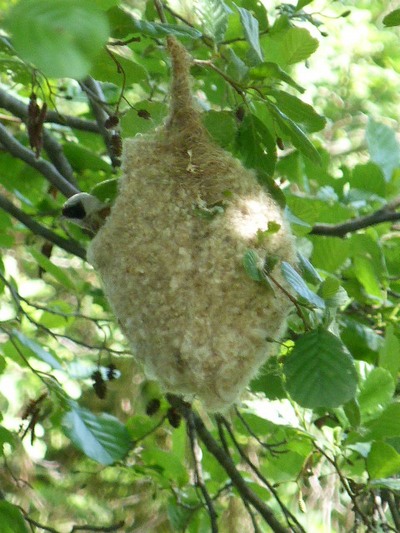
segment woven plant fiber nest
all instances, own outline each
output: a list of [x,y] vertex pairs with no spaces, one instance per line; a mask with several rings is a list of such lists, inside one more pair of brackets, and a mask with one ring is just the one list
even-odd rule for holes
[[[251,279],[243,267],[245,252],[252,248],[261,267],[266,257],[279,258],[271,274],[283,286],[287,286],[280,272],[280,261],[295,262],[293,238],[278,205],[258,183],[254,172],[244,168],[240,162],[211,141],[201,122],[201,116],[194,107],[189,78],[190,56],[174,38],[168,38],[168,47],[172,60],[173,77],[171,91],[170,115],[164,126],[151,134],[138,136],[125,142],[123,160],[123,175],[116,200],[104,225],[93,239],[88,251],[88,259],[100,274],[106,294],[125,334],[131,343],[136,357],[143,365],[148,377],[158,380],[166,392],[183,395],[188,399],[199,398],[208,411],[224,411],[237,400],[261,365],[272,352],[275,345],[266,338],[280,339],[291,303],[284,292]],[[279,231],[260,237],[271,222],[279,224]]]

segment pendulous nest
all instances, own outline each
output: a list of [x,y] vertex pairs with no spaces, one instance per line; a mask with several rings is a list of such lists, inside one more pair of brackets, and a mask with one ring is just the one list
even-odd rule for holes
[[[223,411],[235,402],[274,348],[267,338],[278,339],[283,333],[290,302],[280,289],[273,290],[249,278],[243,266],[243,256],[249,248],[255,250],[262,266],[265,257],[277,256],[279,260],[272,273],[278,282],[286,286],[280,272],[280,261],[295,262],[293,238],[283,218],[282,210],[258,183],[254,172],[243,167],[240,162],[215,144],[205,130],[192,99],[189,74],[190,58],[185,49],[173,38],[168,38],[168,47],[172,60],[173,77],[171,91],[170,115],[163,127],[153,133],[127,140],[124,147],[123,175],[117,198],[109,216],[89,247],[88,258],[102,278],[106,294],[125,334],[132,344],[136,358],[142,363],[148,377],[159,380],[164,391],[200,399],[208,411]],[[259,232],[267,230],[269,221],[280,225],[279,232],[260,238]]]

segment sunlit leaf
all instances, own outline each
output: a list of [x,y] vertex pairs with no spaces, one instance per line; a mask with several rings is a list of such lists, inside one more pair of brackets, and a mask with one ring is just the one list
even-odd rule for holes
[[1,529],[2,533],[30,533],[27,527],[20,509],[16,506],[7,501],[3,500],[0,503],[0,517]]
[[320,155],[300,127],[276,106],[275,104],[269,103],[268,105],[273,117],[277,122],[282,131],[289,137],[294,146],[313,162],[315,164],[320,164]]
[[49,274],[62,285],[70,290],[74,290],[75,287],[74,284],[67,273],[62,269],[56,265],[40,252],[34,248],[30,246],[29,250],[32,256],[37,263],[43,270]]
[[259,24],[257,19],[245,8],[237,7],[240,17],[241,22],[246,39],[249,44],[251,48],[254,52],[259,62],[263,62],[263,53],[261,49],[259,37]]
[[286,32],[282,40],[282,46],[285,51],[287,65],[290,65],[305,60],[315,52],[319,45],[318,40],[312,37],[307,29],[298,27],[294,27]]
[[12,42],[18,53],[25,61],[32,62],[48,76],[53,77],[71,77],[80,79],[87,75],[96,56],[108,39],[109,29],[107,18],[103,12],[98,9],[94,3],[87,0],[70,0],[66,2],[62,0],[21,0],[9,12],[6,19],[6,25],[12,36]]
[[286,83],[302,93],[305,91],[297,82],[275,63],[271,62],[263,62],[263,63],[254,67],[249,70],[249,77],[252,79],[261,80],[276,81],[280,80]]
[[360,384],[360,392],[358,395],[358,401],[362,417],[364,421],[373,417],[389,404],[393,396],[395,389],[395,383],[390,373],[386,370],[382,368],[373,368],[364,381]]
[[238,146],[244,165],[249,168],[255,169],[264,175],[271,177],[274,172],[277,159],[277,152],[275,139],[269,130],[259,118],[254,115],[247,115],[244,119],[239,129],[237,138]]
[[391,27],[400,25],[400,9],[397,9],[392,11],[384,17],[383,22],[384,26]]
[[366,138],[371,159],[383,170],[386,182],[391,180],[394,169],[400,167],[400,146],[393,129],[384,124],[377,122],[370,118],[366,130]]
[[296,292],[300,296],[313,306],[318,307],[323,309],[326,306],[322,298],[308,288],[307,284],[290,264],[286,262],[282,262],[282,272],[286,280]]
[[380,440],[393,437],[400,437],[400,403],[393,403],[388,406],[379,416],[368,422],[365,425],[368,431],[364,438],[367,440]]
[[286,389],[294,400],[302,406],[311,408],[324,407],[336,407],[345,403],[354,397],[357,384],[357,376],[352,358],[340,339],[326,330],[319,329],[302,335],[296,342],[294,349],[286,359],[284,365],[284,371],[286,378]]
[[258,281],[259,282],[263,280],[262,275],[260,271],[259,264],[260,259],[257,253],[253,250],[247,250],[243,257],[243,265],[246,272],[249,277],[254,281]]
[[48,364],[53,369],[61,370],[62,366],[56,357],[48,351],[43,348],[36,342],[26,336],[21,332],[15,329],[14,328],[13,334],[19,341],[22,345],[28,348],[36,358]]
[[388,324],[385,335],[385,340],[383,345],[380,350],[379,355],[379,366],[389,371],[392,376],[393,380],[397,380],[398,374],[400,367],[400,342],[398,338],[394,333],[394,328],[392,324]]
[[109,465],[123,459],[128,453],[131,447],[131,438],[125,426],[116,418],[107,414],[96,415],[84,408],[80,407],[74,402],[70,402],[70,410],[63,417],[62,423],[65,434],[70,438],[74,445],[90,458],[102,464]]
[[385,478],[396,475],[400,473],[400,455],[393,447],[386,443],[377,441],[373,443],[367,458],[367,469],[371,479],[376,479]]
[[225,35],[228,25],[228,8],[223,0],[195,0],[195,11],[202,25],[204,33],[210,36],[218,43],[222,41]]

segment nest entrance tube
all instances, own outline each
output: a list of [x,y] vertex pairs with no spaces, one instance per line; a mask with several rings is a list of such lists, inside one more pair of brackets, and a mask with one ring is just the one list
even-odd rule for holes
[[[278,339],[283,332],[291,303],[282,291],[268,289],[267,285],[249,278],[243,266],[243,257],[250,248],[261,265],[267,256],[278,257],[272,274],[282,286],[287,286],[280,272],[280,261],[296,262],[293,238],[284,219],[282,210],[258,183],[254,172],[243,167],[241,162],[212,142],[201,122],[201,115],[194,107],[189,74],[190,56],[176,38],[168,37],[168,47],[172,60],[172,76],[170,113],[164,126],[152,133],[127,140],[124,147],[123,172],[116,200],[106,221],[89,246],[88,258],[100,275],[106,295],[137,358],[143,365],[148,376],[159,381],[166,392],[183,395],[187,399],[199,398],[208,411],[224,411],[239,398],[251,379],[273,351],[273,345],[266,338]],[[260,239],[260,231],[265,233],[270,222],[278,224],[279,230]]]

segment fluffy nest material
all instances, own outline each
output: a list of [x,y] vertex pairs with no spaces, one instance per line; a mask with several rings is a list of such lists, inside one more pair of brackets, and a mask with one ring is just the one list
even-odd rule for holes
[[[211,141],[201,122],[200,114],[195,110],[190,87],[189,69],[191,60],[185,49],[173,38],[168,38],[168,46],[172,61],[173,76],[171,94],[170,114],[164,126],[154,133],[127,140],[124,147],[123,175],[118,195],[105,224],[92,241],[87,256],[101,276],[106,294],[125,334],[132,344],[136,358],[142,363],[148,376],[159,381],[165,391],[184,395],[186,399],[199,398],[208,411],[223,411],[236,401],[273,349],[274,343],[268,342],[267,338],[279,339],[283,332],[290,302],[280,289],[273,290],[249,278],[243,266],[243,257],[248,249],[256,250],[261,266],[266,256],[278,256],[279,260],[272,273],[275,279],[285,287],[285,283],[280,273],[280,260],[294,262],[295,254],[292,236],[283,218],[282,210],[258,183],[254,172],[243,167],[240,162]],[[270,221],[280,225],[279,231],[260,239],[260,231],[266,230]]]

